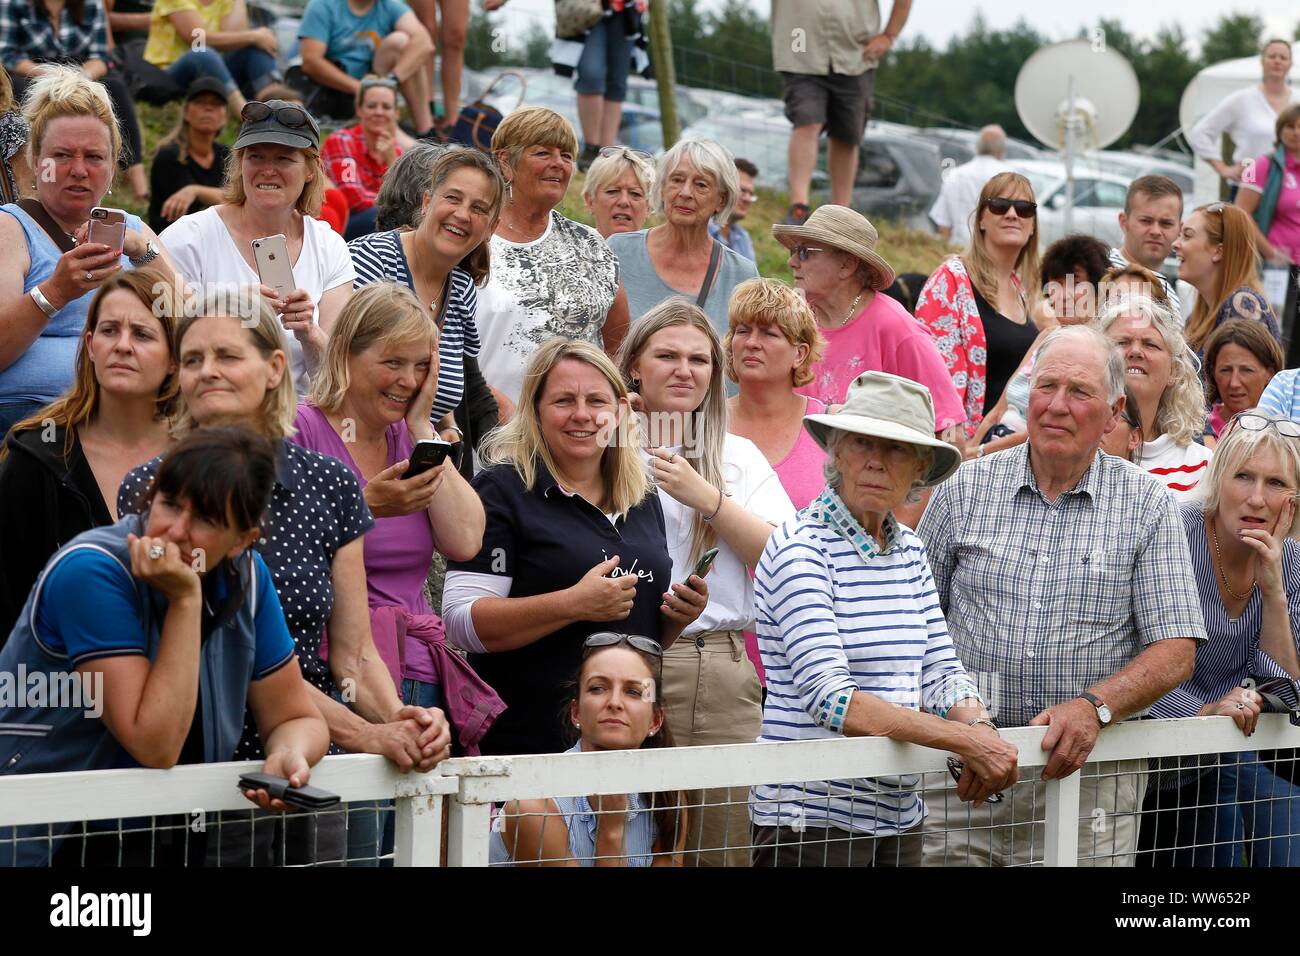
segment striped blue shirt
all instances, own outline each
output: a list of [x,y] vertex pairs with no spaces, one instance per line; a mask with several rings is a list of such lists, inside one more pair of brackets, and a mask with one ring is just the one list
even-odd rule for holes
[[[449,277],[450,286],[439,342],[438,386],[430,419],[437,421],[460,404],[464,391],[464,355],[477,356],[481,348],[475,322],[477,295],[471,275],[460,269],[453,269]],[[376,282],[393,282],[414,290],[414,281],[397,231],[367,234],[348,243],[356,275],[354,289]],[[437,302],[430,306],[436,311]]]
[[1276,417],[1288,417],[1300,421],[1300,369],[1288,369],[1279,372],[1274,376],[1262,394],[1258,404],[1259,410]]
[[[757,567],[755,585],[757,631],[768,687],[760,738],[763,742],[830,738],[837,735],[819,725],[817,718],[827,697],[846,690],[865,692],[902,707],[942,714],[959,699],[975,696],[974,688],[952,646],[922,543],[911,530],[893,523],[887,549],[869,557],[806,509],[773,532]],[[758,786],[751,791],[750,814],[755,825],[834,828],[885,835],[909,830],[921,823],[925,810],[915,791],[919,775]]]

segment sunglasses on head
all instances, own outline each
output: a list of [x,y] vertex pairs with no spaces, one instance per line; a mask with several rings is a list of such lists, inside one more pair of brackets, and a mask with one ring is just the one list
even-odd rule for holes
[[397,81],[390,77],[373,77],[361,81],[359,89],[363,91],[373,87],[385,87],[394,89],[398,86]]
[[1229,422],[1230,428],[1238,426],[1247,431],[1262,431],[1272,426],[1280,434],[1289,438],[1300,438],[1300,424],[1289,418],[1275,418],[1251,412],[1238,412]]
[[801,245],[796,245],[792,250],[795,257],[801,262],[806,262],[813,253],[825,252],[824,248]]
[[1026,200],[1014,200],[1003,197],[994,197],[986,200],[985,207],[995,215],[1002,216],[1013,208],[1018,218],[1024,219],[1036,216],[1037,203]]
[[639,158],[649,163],[653,164],[654,160],[651,154],[645,151],[624,146],[607,146],[600,149],[598,153],[599,157],[609,157],[616,156],[623,157],[628,155]]
[[583,644],[584,649],[591,649],[609,646],[616,646],[625,643],[634,648],[659,658],[663,657],[663,650],[659,642],[643,636],[626,634],[614,632],[596,632],[587,637]]
[[299,128],[310,127],[314,125],[309,114],[301,107],[289,105],[274,108],[265,103],[257,101],[251,101],[246,103],[241,112],[241,120],[245,122],[261,122],[274,114],[277,121],[284,126],[295,129]]

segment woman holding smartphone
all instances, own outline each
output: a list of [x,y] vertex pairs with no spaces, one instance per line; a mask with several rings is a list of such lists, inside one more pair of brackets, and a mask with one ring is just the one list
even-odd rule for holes
[[[281,100],[246,103],[241,114],[243,123],[226,168],[225,202],[180,219],[163,231],[162,240],[186,279],[203,296],[248,285],[258,286],[280,316],[284,329],[292,334],[288,355],[296,388],[306,392],[311,371],[319,364],[329,330],[350,293],[355,274],[345,241],[318,218],[325,181],[320,158],[320,131],[314,119],[303,108]],[[259,242],[261,260],[255,255],[253,241]]]
[[23,112],[29,125],[28,156],[30,167],[36,171],[36,198],[0,207],[0,311],[0,433],[53,401],[72,384],[78,346],[91,300],[101,284],[117,272],[152,261],[171,279],[172,268],[157,236],[134,215],[126,215],[122,245],[117,249],[87,238],[91,213],[110,189],[122,145],[110,98],[104,87],[73,68],[49,65],[29,85]]
[[[755,567],[775,526],[794,516],[794,508],[777,475],[761,451],[749,440],[728,432],[721,343],[705,311],[683,299],[672,299],[650,310],[632,326],[619,354],[619,370],[640,398],[644,414],[646,457],[651,479],[658,487],[674,581],[682,581],[711,549],[717,550],[710,577],[710,601],[702,614],[684,629],[682,638],[664,653],[665,706],[674,739],[681,745],[752,743],[759,734],[762,712],[760,683],[745,649],[743,632],[755,624],[753,583],[748,570]],[[744,789],[704,790],[703,808],[693,811],[687,843],[687,866],[749,866],[749,819]]]

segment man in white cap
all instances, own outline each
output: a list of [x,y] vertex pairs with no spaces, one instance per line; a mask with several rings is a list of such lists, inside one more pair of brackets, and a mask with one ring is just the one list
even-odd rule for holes
[[[1043,781],[1063,778],[1082,769],[1079,843],[1081,862],[1104,866],[1132,866],[1137,843],[1137,817],[1145,789],[1146,760],[1085,764],[1101,732],[1113,722],[1143,716],[1155,701],[1192,675],[1196,645],[1207,640],[1184,530],[1173,500],[1159,483],[1122,460],[1099,452],[1101,437],[1115,427],[1125,401],[1123,357],[1104,335],[1089,326],[1068,326],[1051,333],[1037,350],[1030,393],[1027,443],[968,463],[934,493],[919,527],[955,647],[965,666],[991,687],[990,708],[999,727],[1045,726]],[[943,787],[926,792],[925,865],[1027,865],[1044,845],[1045,784],[1028,781],[1008,800],[974,809],[957,803]]]

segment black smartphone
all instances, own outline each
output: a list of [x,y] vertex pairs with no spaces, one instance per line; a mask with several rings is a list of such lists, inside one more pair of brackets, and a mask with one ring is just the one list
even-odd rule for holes
[[702,578],[706,576],[708,571],[719,552],[719,549],[715,547],[708,550],[703,554],[695,566],[691,573]]
[[452,452],[453,447],[450,443],[436,439],[424,439],[417,441],[411,454],[408,469],[403,475],[404,479],[415,477],[443,463]]
[[240,790],[266,790],[271,797],[281,800],[288,805],[307,810],[318,810],[328,808],[340,802],[341,796],[312,786],[292,787],[286,778],[263,773],[248,773],[241,775],[238,785]]

